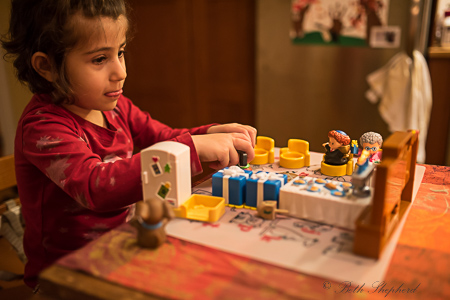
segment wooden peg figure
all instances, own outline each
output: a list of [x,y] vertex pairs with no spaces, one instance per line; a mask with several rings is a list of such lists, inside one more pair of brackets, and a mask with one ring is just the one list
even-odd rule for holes
[[137,202],[136,207],[136,214],[130,223],[133,226],[137,228],[137,241],[138,245],[145,248],[155,249],[163,244],[166,240],[166,235],[165,228],[168,222],[175,217],[171,207],[166,201],[154,198],[143,201]]
[[277,201],[269,200],[265,200],[267,201],[263,201],[258,205],[257,210],[258,216],[264,219],[271,220],[275,219],[276,217],[276,213],[288,213],[288,211],[286,210],[277,209]]

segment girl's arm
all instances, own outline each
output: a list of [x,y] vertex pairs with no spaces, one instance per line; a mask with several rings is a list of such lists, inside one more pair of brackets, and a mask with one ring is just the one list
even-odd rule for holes
[[[71,197],[84,207],[94,211],[113,211],[125,207],[142,199],[142,191],[140,173],[140,154],[132,155],[132,145],[119,146],[108,153],[97,154],[96,152],[102,152],[102,148],[92,149],[97,144],[90,141],[81,128],[74,120],[49,113],[41,113],[28,117],[19,124],[18,140],[23,140],[15,145],[21,149],[16,151],[24,158],[18,167],[22,170],[29,170],[29,180],[39,181],[48,184],[52,184],[45,178],[49,179]],[[43,192],[54,188],[49,186],[43,188]],[[124,133],[120,138],[126,138]]]
[[[134,145],[142,149],[148,147],[158,142],[170,140],[177,140],[178,137],[184,134],[195,135],[206,134],[209,128],[216,124],[211,124],[189,129],[185,128],[172,128],[152,118],[150,114],[147,112],[142,111],[137,107],[126,97],[121,97],[118,103],[118,109],[123,110],[125,121],[129,127],[133,137]],[[186,141],[183,138],[180,142]]]
[[142,149],[144,149],[158,142],[171,140],[185,144],[190,147],[191,171],[192,176],[202,173],[202,169],[201,162],[192,138],[192,135],[199,135],[206,134],[207,131],[213,124],[187,129],[174,129],[152,118],[148,112],[143,112],[128,99],[122,96],[118,103],[118,109],[123,111],[123,115],[124,121],[130,129],[135,147]]
[[173,140],[188,145],[191,150],[191,169],[193,175],[201,172],[201,166],[200,161],[205,162],[211,162],[210,167],[216,169],[220,169],[230,165],[238,164],[238,155],[236,150],[244,150],[248,155],[248,159],[251,161],[255,155],[253,149],[256,142],[256,129],[250,126],[235,123],[219,125],[220,124],[214,124],[188,129],[173,129],[166,125],[158,121],[152,119],[150,115],[133,105],[129,99],[123,97],[123,101],[119,105],[124,111],[128,111],[127,116],[136,146],[141,148],[145,148],[160,141],[169,140]]

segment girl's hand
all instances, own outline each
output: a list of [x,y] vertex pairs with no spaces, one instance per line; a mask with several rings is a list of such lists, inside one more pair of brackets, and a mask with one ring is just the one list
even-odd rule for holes
[[217,133],[201,135],[193,135],[192,138],[201,162],[211,162],[210,167],[214,169],[222,169],[228,166],[239,164],[239,156],[236,150],[242,150],[246,152],[248,161],[251,161],[254,157],[254,151],[248,131],[244,133]]
[[[213,133],[240,133],[244,135],[245,135],[246,139],[251,143],[252,148],[254,148],[256,143],[257,130],[253,127],[236,123],[230,123],[228,124],[227,124],[211,126],[207,131],[208,134]],[[243,149],[238,149],[241,150],[245,150]]]

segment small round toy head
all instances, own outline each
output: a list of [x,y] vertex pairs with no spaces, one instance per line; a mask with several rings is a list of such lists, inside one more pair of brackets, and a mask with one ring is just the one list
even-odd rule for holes
[[138,202],[137,206],[138,212],[144,222],[153,225],[158,223],[163,219],[164,215],[163,201],[159,199],[151,198],[149,199],[148,199],[143,202]]
[[360,140],[360,144],[363,150],[364,150],[368,151],[371,155],[377,152],[378,152],[382,145],[383,141],[382,136],[379,134],[375,132],[366,132],[361,136]]
[[344,132],[339,130],[333,130],[328,133],[329,141],[329,145],[332,150],[338,149],[339,147],[349,145],[351,140],[349,136]]

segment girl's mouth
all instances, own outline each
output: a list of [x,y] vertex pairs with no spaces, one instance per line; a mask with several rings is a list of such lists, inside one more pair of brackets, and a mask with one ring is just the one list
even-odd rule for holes
[[105,93],[105,96],[110,97],[117,97],[121,95],[123,91],[122,89],[119,90]]

